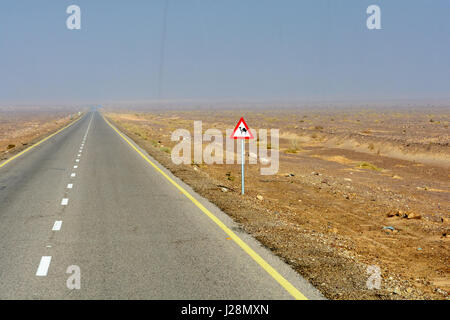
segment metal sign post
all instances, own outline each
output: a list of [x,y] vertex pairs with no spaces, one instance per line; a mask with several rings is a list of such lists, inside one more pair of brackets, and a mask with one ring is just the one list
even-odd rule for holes
[[252,139],[254,138],[247,125],[244,119],[242,118],[241,118],[234,130],[233,134],[231,136],[232,139],[241,139],[241,180],[242,190],[241,192],[243,196],[245,192],[244,163],[245,165],[245,142],[244,140],[248,139]]
[[244,139],[241,140],[242,150],[242,157],[241,155],[242,162],[241,160],[242,164],[241,174],[242,182],[242,195],[244,195],[244,180],[245,182],[244,176],[244,172],[245,154],[245,148]]

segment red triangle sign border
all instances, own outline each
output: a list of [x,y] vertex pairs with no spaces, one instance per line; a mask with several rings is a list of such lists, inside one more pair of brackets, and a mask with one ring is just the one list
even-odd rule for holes
[[[233,139],[254,139],[253,135],[250,130],[243,117],[241,117],[241,118],[238,122],[230,138]],[[235,134],[239,127],[242,122],[243,124],[247,130],[250,136],[248,137],[236,137]]]

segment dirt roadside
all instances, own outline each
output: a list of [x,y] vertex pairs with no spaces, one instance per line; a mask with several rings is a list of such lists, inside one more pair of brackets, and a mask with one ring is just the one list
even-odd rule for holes
[[37,117],[31,114],[22,115],[19,117],[10,117],[6,120],[0,121],[0,130],[1,134],[0,139],[0,162],[4,161],[10,158],[64,127],[82,117],[82,115],[71,115],[67,112],[60,114],[44,114]]
[[[205,166],[201,165],[173,165],[170,156],[170,137],[163,133],[171,132],[173,126],[189,127],[189,121],[180,125],[182,117],[171,114],[140,115],[130,114],[107,114],[108,118],[163,165],[228,214],[245,230],[283,259],[331,299],[448,299],[449,281],[449,269],[448,176],[448,170],[438,166],[426,165],[380,155],[376,153],[367,153],[331,147],[322,142],[318,144],[310,141],[314,135],[324,135],[323,130],[312,129],[313,133],[307,136],[295,152],[287,151],[293,148],[291,136],[283,136],[280,142],[280,173],[274,176],[260,177],[257,166],[248,168],[248,192],[244,197],[239,194],[239,167],[232,165]],[[370,275],[366,271],[369,265],[380,266],[382,285],[380,290],[368,290],[366,283]],[[231,127],[216,118],[212,118],[207,121],[209,127]]]

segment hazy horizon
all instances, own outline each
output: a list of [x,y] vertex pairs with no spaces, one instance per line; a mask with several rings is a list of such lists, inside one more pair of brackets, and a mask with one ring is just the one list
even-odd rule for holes
[[262,111],[278,110],[283,111],[328,112],[343,112],[351,110],[368,110],[384,112],[419,112],[426,113],[441,112],[446,113],[450,112],[450,101],[423,101],[419,100],[377,101],[346,101],[301,101],[251,101],[235,100],[231,101],[179,100],[155,100],[153,101],[125,102],[89,103],[75,104],[77,103],[45,104],[20,104],[0,105],[0,112],[10,111],[17,109],[16,111],[22,111],[54,108],[81,111],[86,111],[95,106],[99,106],[106,111],[134,112],[161,111],[197,111],[201,110],[220,111],[240,111],[244,113],[251,111],[257,112]]

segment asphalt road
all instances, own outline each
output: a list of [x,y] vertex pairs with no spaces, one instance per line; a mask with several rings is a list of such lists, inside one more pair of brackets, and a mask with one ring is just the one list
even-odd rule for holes
[[[100,113],[92,111],[72,125],[0,168],[0,299],[291,299],[305,296],[310,299],[321,299],[320,293],[283,262],[238,228],[227,215],[198,195],[182,182],[160,166],[147,154],[132,143],[128,142],[105,121]],[[230,237],[225,230],[233,230],[235,237]],[[159,170],[152,166],[144,157],[155,163]],[[189,197],[179,190],[185,190]]]

